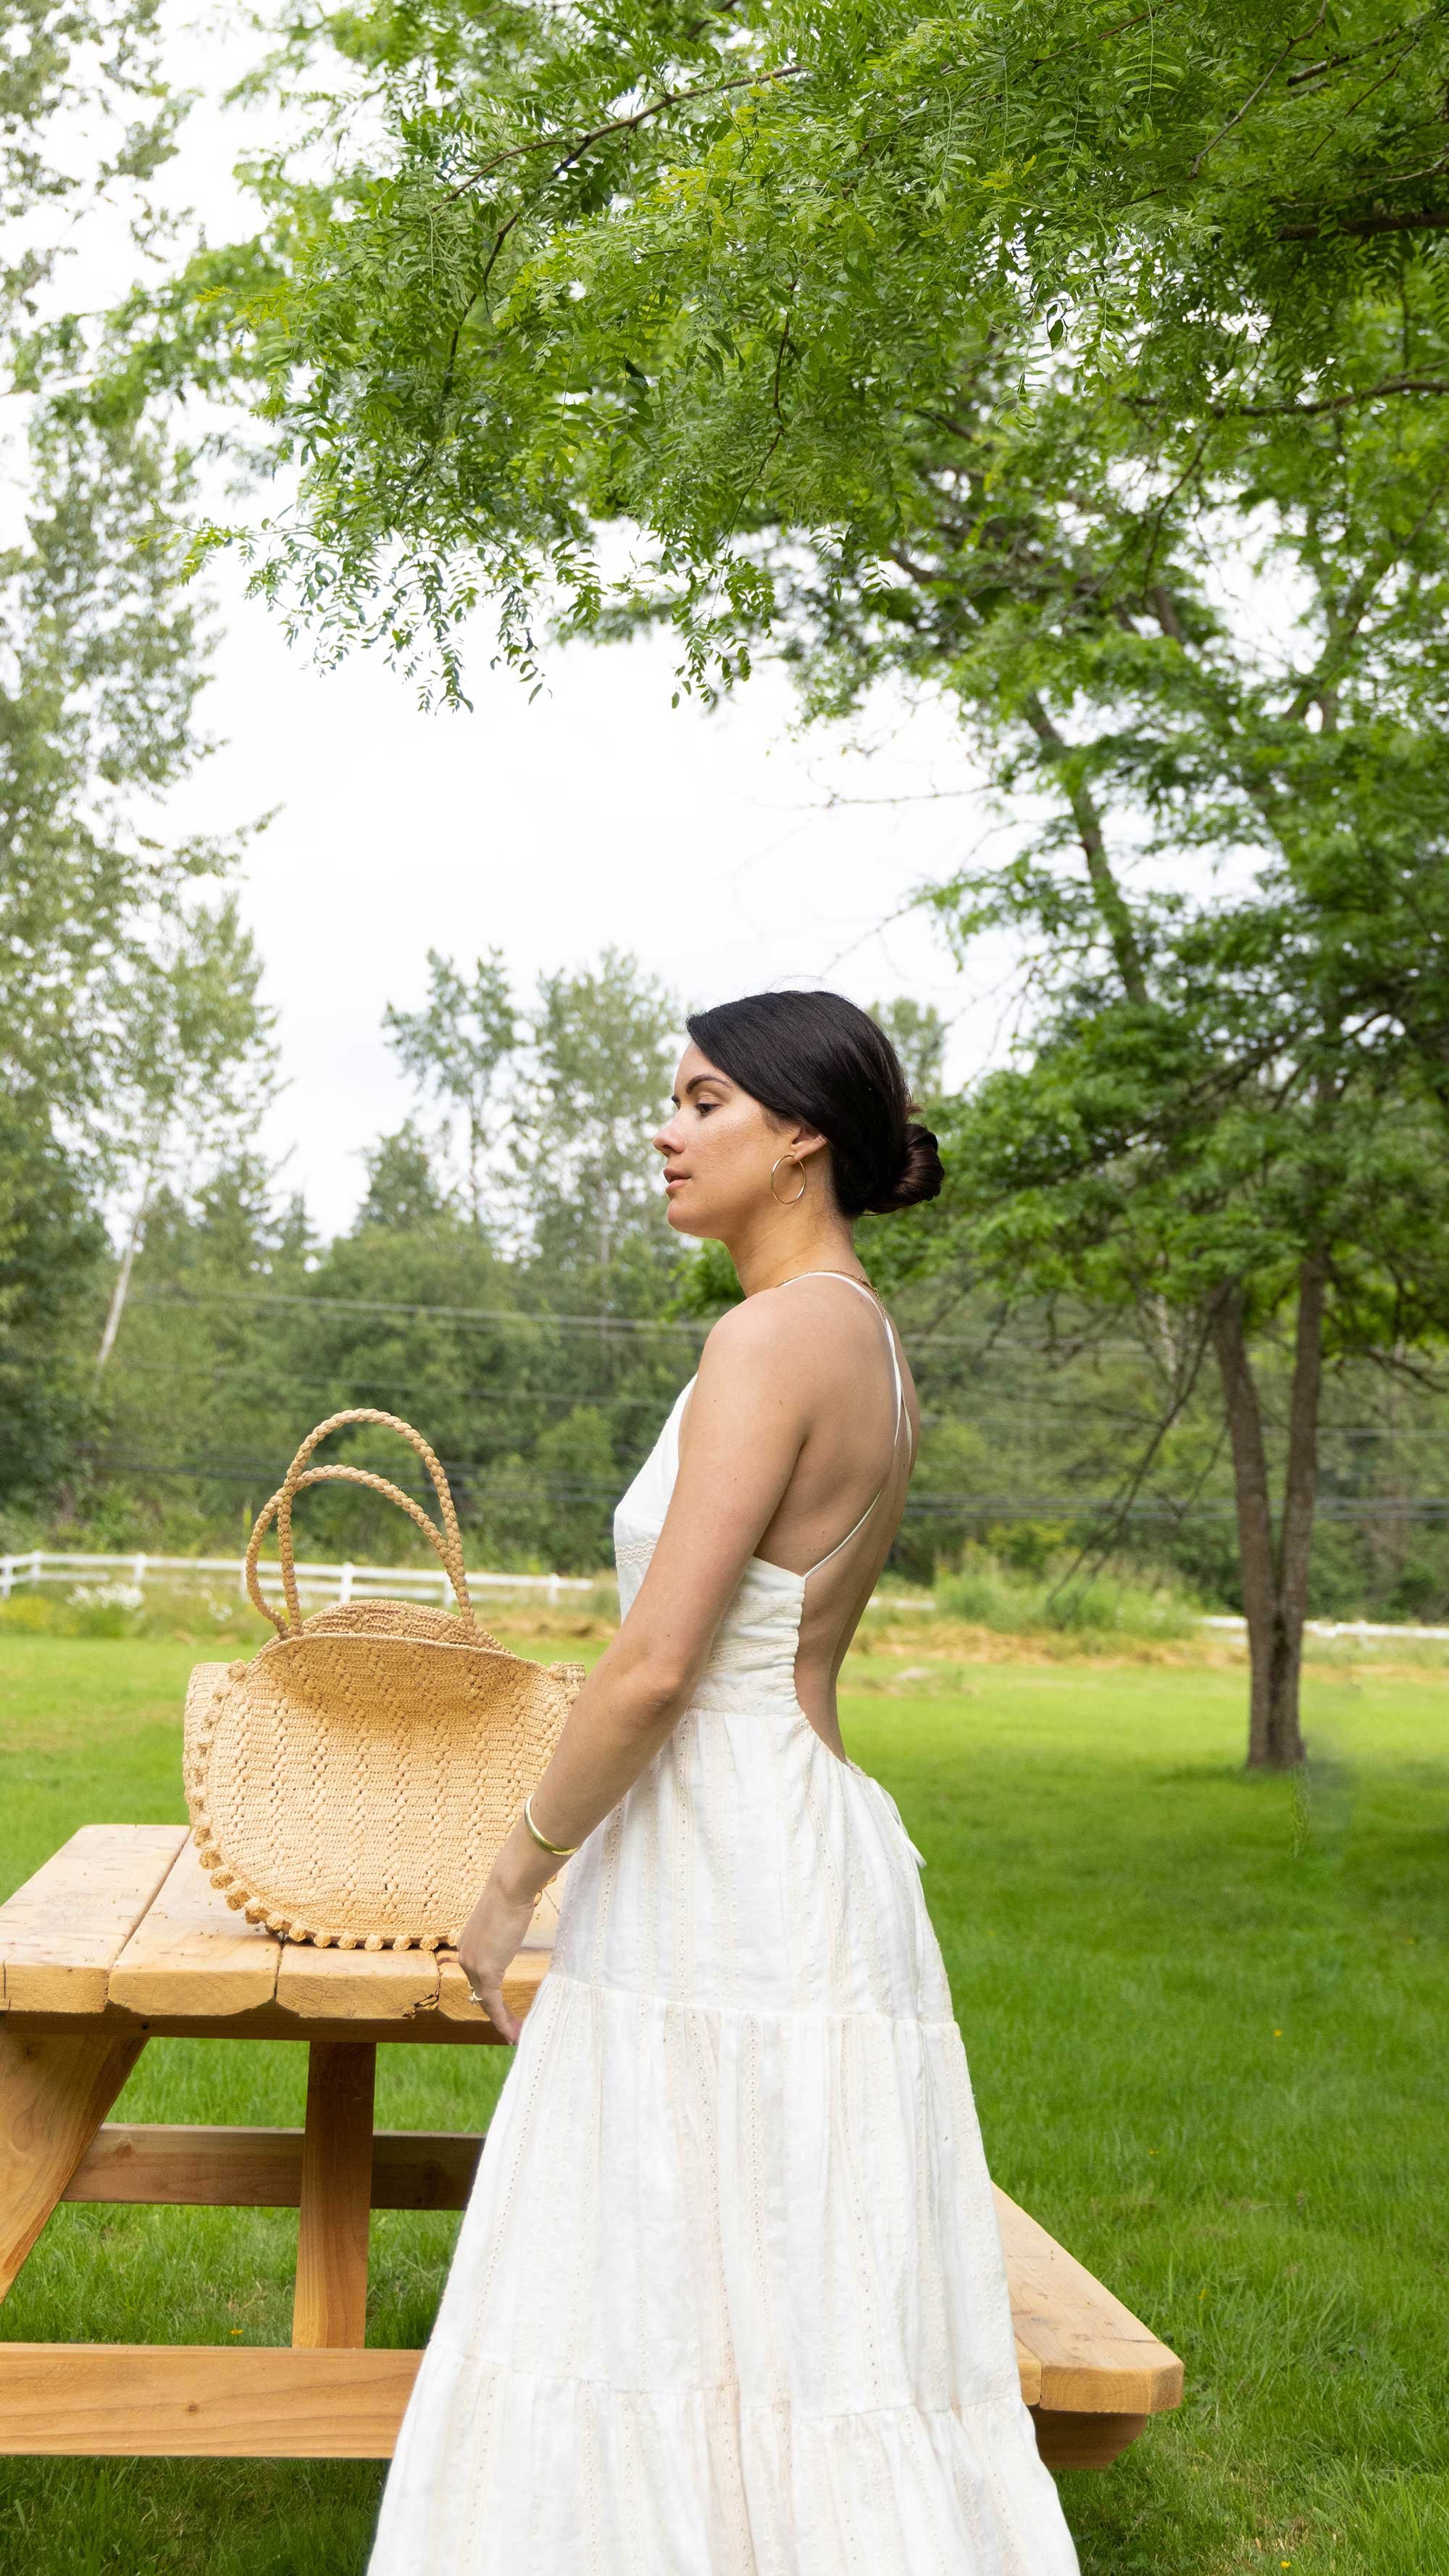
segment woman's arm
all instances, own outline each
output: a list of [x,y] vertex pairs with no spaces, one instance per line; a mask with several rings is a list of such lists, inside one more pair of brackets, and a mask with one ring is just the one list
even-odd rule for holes
[[[578,1693],[553,1756],[532,1797],[532,1814],[551,1842],[576,1847],[607,1816],[666,1741],[683,1711],[747,1561],[773,1518],[789,1483],[805,1436],[819,1345],[788,1301],[760,1298],[733,1309],[709,1334],[682,1426],[678,1477],[651,1563],[628,1617]],[[538,1894],[560,1865],[531,1838],[520,1816],[500,1850],[492,1875],[460,1938],[459,1957],[470,1984],[507,2040],[516,2040],[520,2026],[502,2003],[501,1980],[528,1925]]]

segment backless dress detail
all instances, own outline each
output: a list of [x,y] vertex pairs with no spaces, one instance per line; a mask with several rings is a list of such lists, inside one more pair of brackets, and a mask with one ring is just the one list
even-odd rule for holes
[[[384,2493],[369,2576],[1078,2576],[1076,2554],[1020,2392],[1003,2260],[961,2036],[919,1880],[920,1855],[884,1785],[827,1746],[795,1695],[797,1639],[809,1576],[750,1558],[688,1707],[656,1756],[568,1864],[553,1961],[524,2024],[499,2099]],[[675,1482],[685,1388],[614,1516],[621,1607],[626,1613],[644,1576]]]

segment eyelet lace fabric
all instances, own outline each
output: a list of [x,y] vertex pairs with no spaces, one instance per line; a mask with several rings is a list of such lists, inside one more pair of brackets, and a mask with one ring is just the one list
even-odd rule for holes
[[[689,1708],[650,1765],[568,1865],[553,1960],[510,2063],[386,2486],[369,2576],[519,2576],[527,2568],[590,2576],[1076,2576],[1077,2559],[1019,2387],[1002,2252],[963,2049],[939,1947],[923,1902],[919,1855],[885,1787],[829,1749],[798,1705],[794,1678],[804,1579],[757,1559],[748,1564]],[[681,1397],[615,1518],[621,1607],[642,1582],[673,1486]]]

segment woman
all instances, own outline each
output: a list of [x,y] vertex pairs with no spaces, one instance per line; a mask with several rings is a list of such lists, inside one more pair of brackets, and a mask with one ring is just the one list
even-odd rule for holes
[[[898,1058],[875,1022],[835,994],[761,994],[691,1017],[670,1122],[656,1135],[671,1226],[727,1245],[745,1296],[720,1322],[615,1518],[623,1624],[577,1698],[553,1759],[513,1829],[459,1944],[469,1984],[516,2049],[384,2496],[372,2576],[1075,2576],[1077,2560],[1019,2391],[1004,2269],[961,2042],[911,1843],[890,1794],[845,1754],[835,1708],[835,1678],[898,1527],[914,1459],[918,1407],[899,1345],[853,1251],[854,1219],[934,1196],[942,1178],[933,1136],[914,1122]],[[522,2032],[502,1999],[502,1976],[561,1857],[572,1851],[552,1965]]]

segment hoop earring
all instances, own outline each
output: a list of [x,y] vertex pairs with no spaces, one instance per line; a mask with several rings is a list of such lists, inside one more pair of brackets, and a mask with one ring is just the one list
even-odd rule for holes
[[[770,1180],[771,1194],[779,1205],[788,1206],[798,1203],[804,1197],[808,1184],[808,1169],[803,1160],[790,1154],[782,1154],[771,1167]],[[775,1184],[775,1177],[782,1163],[787,1161],[794,1162],[800,1174],[800,1187],[790,1199],[781,1199]]]

